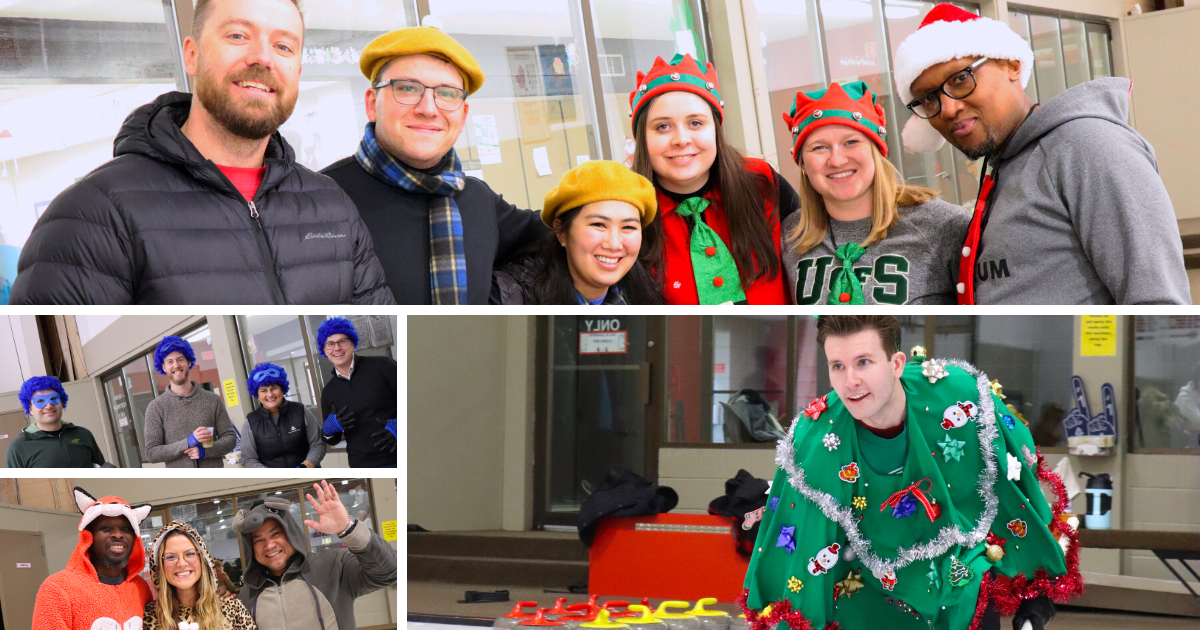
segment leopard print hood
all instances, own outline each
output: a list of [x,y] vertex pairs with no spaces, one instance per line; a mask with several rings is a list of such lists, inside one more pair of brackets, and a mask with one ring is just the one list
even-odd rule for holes
[[153,539],[149,561],[151,565],[151,574],[153,586],[156,593],[163,578],[160,551],[161,546],[168,536],[175,532],[181,532],[190,538],[197,551],[207,563],[210,570],[209,574],[214,590],[217,586],[216,571],[213,559],[201,535],[191,526],[181,521],[172,521],[159,532],[157,536]]

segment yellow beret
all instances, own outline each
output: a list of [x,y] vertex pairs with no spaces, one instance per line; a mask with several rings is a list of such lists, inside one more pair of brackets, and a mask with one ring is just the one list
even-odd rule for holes
[[549,191],[545,197],[542,218],[544,223],[551,226],[556,217],[566,212],[594,202],[609,200],[624,201],[636,207],[640,213],[642,226],[648,225],[656,215],[657,209],[656,193],[652,183],[623,164],[611,161],[593,160],[584,163],[566,172],[557,186]]
[[377,37],[364,48],[360,56],[360,68],[363,74],[374,85],[379,72],[385,64],[395,58],[408,55],[425,54],[443,57],[456,66],[464,80],[464,89],[470,94],[478,90],[484,82],[485,76],[474,56],[453,38],[436,28],[423,26],[399,29]]

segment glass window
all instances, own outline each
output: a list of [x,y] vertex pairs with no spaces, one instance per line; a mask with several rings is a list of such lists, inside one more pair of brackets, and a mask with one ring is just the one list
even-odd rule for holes
[[387,32],[416,24],[415,16],[408,10],[407,0],[378,0],[356,1],[351,5],[344,0],[303,0],[302,5],[306,26],[300,88],[293,114],[279,130],[295,151],[296,161],[313,170],[318,170],[357,151],[367,120],[365,109],[365,93],[369,86],[359,67],[360,52],[371,40]]
[[[115,433],[119,460],[122,467],[139,467],[142,460],[141,455],[142,433],[131,420],[133,414],[128,400],[124,374],[120,370],[102,379],[110,416]],[[146,357],[140,357],[139,360],[145,363]]]
[[[355,479],[331,482],[331,486],[335,488],[343,505],[347,510],[350,517],[359,519],[360,525],[374,531],[373,511],[370,503],[369,490],[366,479]],[[313,554],[329,550],[335,550],[342,547],[341,539],[336,535],[326,535],[312,528],[304,526],[310,538],[310,546]],[[306,517],[315,520],[315,513],[310,504],[304,498]],[[312,495],[313,491],[311,485],[301,489],[304,493]]]
[[601,157],[595,149],[595,128],[588,91],[589,71],[581,64],[583,37],[577,3],[565,0],[506,2],[490,0],[428,0],[430,15],[442,20],[443,30],[472,52],[488,78],[480,90],[468,98],[469,114],[463,132],[454,146],[468,173],[480,178],[517,207],[537,209],[565,171],[586,160]]
[[120,374],[128,404],[129,418],[118,418],[117,424],[119,449],[125,465],[133,465],[141,460],[138,454],[143,453],[145,413],[151,401],[165,390],[159,388],[169,383],[156,380],[151,376],[153,352],[122,366]]
[[6,303],[20,252],[36,221],[55,196],[72,183],[112,157],[114,138],[123,120],[134,109],[176,88],[178,67],[161,2],[142,0],[113,0],[71,3],[18,0],[0,3],[0,93],[0,257],[0,301]]
[[1058,18],[1051,16],[1029,15],[1031,38],[1034,54],[1034,63],[1036,70],[1037,91],[1040,98],[1040,102],[1044,104],[1066,89],[1067,85],[1064,68],[1062,42],[1060,38]]
[[146,559],[146,563],[140,575],[147,580],[151,580],[151,566],[153,562],[152,544],[154,539],[162,529],[168,522],[169,516],[165,516],[161,511],[157,510],[146,517],[139,525],[140,538],[143,546]]
[[[321,379],[320,375],[313,372],[314,367],[309,358],[298,316],[291,315],[237,315],[237,319],[247,371],[259,363],[268,362],[283,366],[287,372],[290,386],[286,399],[304,404],[315,416],[319,415],[320,383],[314,383],[314,379]],[[253,397],[253,392],[247,392],[247,396]]]
[[1193,452],[1200,447],[1200,316],[1134,316],[1134,382],[1136,401],[1136,420],[1131,441],[1135,448],[1154,449],[1188,449]]
[[1109,77],[1113,75],[1109,28],[1105,24],[1087,23],[1085,26],[1087,37],[1092,78]]
[[[1029,17],[1027,14],[1009,11],[1009,26],[1032,47],[1033,46],[1030,34]],[[1025,88],[1025,92],[1034,102],[1038,102],[1037,81],[1037,65],[1036,61],[1030,79]]]
[[1060,18],[1062,45],[1067,88],[1091,80],[1085,26],[1083,22],[1064,18]]
[[[206,323],[197,328],[179,335],[191,345],[195,356],[195,364],[189,372],[189,378],[198,386],[210,392],[221,393],[220,377],[217,370],[214,351],[208,325]],[[166,391],[170,384],[169,377],[164,374],[159,374],[156,369],[153,373],[159,392]],[[149,364],[153,365],[153,349],[148,355]]]
[[185,522],[196,530],[204,541],[215,562],[231,562],[240,557],[239,548],[239,536],[232,528],[235,507],[231,498],[216,498],[195,503],[170,507],[170,519]]

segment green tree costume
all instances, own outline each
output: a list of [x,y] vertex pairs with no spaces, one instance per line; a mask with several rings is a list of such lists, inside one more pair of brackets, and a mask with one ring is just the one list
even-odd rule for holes
[[[798,418],[777,448],[777,469],[739,603],[754,630],[771,630],[782,621],[792,630],[815,628],[961,630],[977,627],[989,599],[1002,615],[1013,614],[1021,601],[1046,594],[1059,603],[1082,593],[1076,534],[1058,518],[1067,502],[1060,478],[1046,467],[1026,426],[1009,415],[984,374],[965,362],[931,360],[907,365],[900,380],[907,397],[905,430],[900,439],[908,444],[902,467],[888,472],[875,470],[862,454],[863,441],[853,418],[834,392],[817,400]],[[1040,490],[1039,479],[1048,482],[1059,499],[1052,510]],[[770,615],[757,613],[771,603]]]

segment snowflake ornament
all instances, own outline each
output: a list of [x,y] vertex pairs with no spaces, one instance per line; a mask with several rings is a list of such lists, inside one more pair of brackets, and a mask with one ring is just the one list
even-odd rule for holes
[[1010,453],[1006,453],[1007,469],[1007,480],[1019,481],[1021,476],[1021,460],[1017,457]]
[[840,438],[833,433],[827,433],[823,439],[824,446],[830,451],[836,450],[840,444]]
[[937,359],[930,359],[922,362],[922,374],[927,378],[931,384],[935,383],[940,379],[949,375],[946,369],[946,361]]

